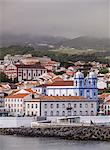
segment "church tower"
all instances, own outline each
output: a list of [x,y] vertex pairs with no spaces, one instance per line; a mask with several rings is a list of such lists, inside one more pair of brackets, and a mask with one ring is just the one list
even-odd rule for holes
[[79,70],[78,73],[77,71],[74,77],[74,95],[77,96],[84,96],[84,77],[83,72],[82,74]]
[[86,79],[86,83],[85,92],[85,96],[91,99],[97,99],[98,98],[98,94],[97,83],[97,78],[96,74],[92,71],[92,73],[91,71]]

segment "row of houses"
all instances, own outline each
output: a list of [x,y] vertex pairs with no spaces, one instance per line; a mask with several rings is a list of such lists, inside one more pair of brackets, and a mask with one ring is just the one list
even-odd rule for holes
[[88,76],[85,78],[83,74],[79,71],[75,73],[75,75],[73,80],[62,80],[59,78],[53,80],[55,81],[40,85],[35,85],[35,84],[30,88],[24,88],[13,90],[4,98],[4,105],[7,110],[8,110],[10,115],[15,116],[35,116],[48,117],[69,116],[91,116],[97,115],[98,99],[97,78],[97,77],[94,72],[90,72]]

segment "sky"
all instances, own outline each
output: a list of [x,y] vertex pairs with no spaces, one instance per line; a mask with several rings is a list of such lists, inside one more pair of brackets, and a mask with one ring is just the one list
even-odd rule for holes
[[37,35],[44,35],[61,36],[65,37],[72,38],[80,36],[85,36],[106,37],[110,36],[109,32],[110,20],[110,0],[0,0],[0,36],[3,36],[4,33],[21,35],[22,34],[28,34],[36,36]]

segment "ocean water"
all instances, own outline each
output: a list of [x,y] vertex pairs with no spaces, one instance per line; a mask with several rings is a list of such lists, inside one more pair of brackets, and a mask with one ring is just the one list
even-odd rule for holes
[[24,137],[8,136],[0,135],[0,150],[110,150],[110,142],[91,141],[78,141],[70,140],[66,140],[55,138],[36,138]]

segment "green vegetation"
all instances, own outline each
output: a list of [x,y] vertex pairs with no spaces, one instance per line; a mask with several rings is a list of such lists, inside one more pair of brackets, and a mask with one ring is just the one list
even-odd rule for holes
[[109,63],[110,61],[110,59],[106,59],[106,57],[110,55],[110,51],[105,52],[96,50],[79,50],[70,48],[65,49],[51,50],[36,50],[32,47],[20,46],[8,46],[10,47],[6,47],[0,48],[0,59],[4,59],[2,58],[7,54],[16,55],[21,54],[21,55],[30,53],[34,56],[36,56],[41,57],[46,55],[52,59],[56,61],[58,61],[62,63],[63,64],[64,62],[66,66],[70,66],[72,63],[69,64],[69,62],[82,61],[88,62],[89,61],[98,61],[104,63]]
[[54,72],[54,74],[59,75],[61,75],[65,73],[66,72],[62,71],[60,72]]
[[101,68],[103,69],[99,70],[99,73],[104,74],[109,73],[109,72],[108,68]]
[[8,78],[5,74],[6,73],[0,72],[0,82],[8,82],[9,79]]
[[4,72],[0,72],[0,83],[3,82],[16,83],[18,82],[17,78],[13,79],[15,80],[9,79],[8,78]]

